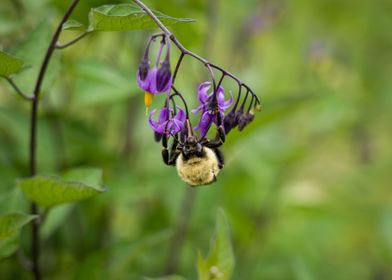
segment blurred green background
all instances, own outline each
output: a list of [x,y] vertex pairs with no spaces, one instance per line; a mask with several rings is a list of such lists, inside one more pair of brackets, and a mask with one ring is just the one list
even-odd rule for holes
[[[137,66],[150,31],[96,33],[57,54],[53,59],[44,86],[39,118],[38,171],[42,174],[58,174],[72,167],[95,166],[103,169],[108,192],[84,202],[57,207],[50,214],[42,230],[43,241],[42,266],[46,279],[140,279],[144,276],[157,277],[171,272],[192,280],[197,277],[197,250],[207,251],[218,208],[223,208],[230,224],[236,264],[233,279],[392,279],[392,151],[391,146],[392,92],[392,1],[334,0],[221,1],[181,0],[144,1],[150,7],[172,16],[194,18],[196,22],[170,28],[186,47],[234,73],[251,86],[262,100],[262,110],[243,132],[231,131],[223,148],[227,163],[214,185],[192,189],[179,180],[175,169],[162,164],[160,144],[155,143],[144,112],[143,96],[135,82]],[[70,1],[58,0],[2,0],[0,7],[0,47],[28,61],[31,67],[14,80],[29,93],[52,32]],[[30,104],[17,97],[5,80],[0,80],[0,212],[23,211],[29,206],[15,185],[15,179],[28,175],[27,163]],[[196,87],[208,76],[201,65],[187,58],[178,77],[178,86],[189,101],[196,98]],[[0,279],[28,279],[30,275],[22,270],[17,256],[0,261]],[[86,23],[89,8],[119,1],[90,0],[80,2],[71,18]],[[29,254],[29,231],[26,227],[21,236],[23,247]],[[60,41],[72,39],[78,32],[66,30]],[[160,107],[163,99],[158,97],[153,106]],[[225,88],[236,87],[227,82]],[[173,62],[179,53],[173,52]]]

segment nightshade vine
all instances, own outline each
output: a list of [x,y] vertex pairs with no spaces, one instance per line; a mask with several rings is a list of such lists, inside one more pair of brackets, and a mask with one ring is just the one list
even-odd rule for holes
[[[260,100],[248,86],[235,76],[224,69],[207,61],[203,58],[184,48],[176,38],[142,2],[135,0],[138,5],[153,19],[163,32],[150,37],[137,71],[137,79],[139,87],[144,91],[144,99],[146,108],[151,107],[154,95],[161,94],[166,94],[165,102],[159,112],[157,120],[153,119],[157,109],[152,110],[149,115],[149,123],[155,135],[155,139],[162,142],[162,157],[165,164],[176,166],[179,175],[188,185],[195,186],[209,184],[216,181],[216,177],[224,165],[223,153],[218,149],[225,141],[226,135],[236,126],[240,132],[254,119],[255,112],[260,110]],[[200,113],[200,118],[197,126],[192,126],[187,103],[185,97],[175,86],[175,79],[186,55],[202,63],[208,69],[211,81],[202,81],[198,87],[197,92],[193,97],[197,98],[201,105],[190,111],[196,114]],[[238,85],[236,101],[233,106],[233,96],[231,92],[227,93],[222,85],[225,78],[234,80]],[[173,75],[170,66],[170,41],[181,51]],[[152,67],[149,57],[150,47],[152,43],[156,42],[158,37],[160,45],[156,59]],[[207,136],[212,127],[216,127],[216,135],[212,139]],[[220,72],[220,80],[216,79],[215,72]],[[166,52],[164,60],[161,59],[164,48]],[[181,101],[181,105],[177,105],[178,101]],[[170,149],[167,145],[171,141]],[[241,95],[245,91],[245,96]]]

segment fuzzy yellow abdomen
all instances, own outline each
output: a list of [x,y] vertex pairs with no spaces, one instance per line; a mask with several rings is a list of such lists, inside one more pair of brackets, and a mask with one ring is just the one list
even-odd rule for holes
[[205,153],[205,157],[199,157],[195,156],[185,161],[182,155],[179,156],[176,163],[177,170],[179,175],[182,180],[192,186],[196,186],[208,184],[216,180],[216,177],[219,172],[218,160],[215,154],[212,150],[208,148],[204,148]]

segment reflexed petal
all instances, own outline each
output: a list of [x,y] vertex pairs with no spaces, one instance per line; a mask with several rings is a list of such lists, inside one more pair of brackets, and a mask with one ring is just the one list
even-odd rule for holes
[[201,103],[204,104],[206,103],[209,96],[207,93],[211,86],[211,82],[203,82],[205,83],[201,83],[198,88],[198,98]]
[[160,123],[158,126],[156,131],[162,134],[166,132],[166,134],[169,130],[170,132],[170,121],[165,121],[164,123]]
[[204,137],[207,133],[207,132],[211,125],[213,121],[213,116],[208,112],[204,112],[198,125],[198,129],[200,130],[200,137]]
[[217,98],[218,104],[220,107],[224,105],[224,91],[223,87],[220,86],[217,91]]
[[149,116],[149,123],[152,129],[156,132],[157,132],[158,124],[158,122],[153,119],[152,116],[155,114],[156,110],[155,108],[154,110],[152,110]]
[[233,96],[231,90],[230,92],[230,99],[225,101],[224,102],[223,106],[221,107],[225,110],[227,109],[232,105],[233,101]]
[[179,107],[177,105],[178,110],[179,110],[174,119],[179,121],[183,123],[185,121],[186,117],[185,111]]
[[194,109],[191,110],[192,113],[196,113],[203,109],[204,107],[204,105],[200,105],[198,108]]
[[169,115],[168,112],[167,107],[163,107],[160,112],[158,118],[158,123],[162,123],[168,120],[169,119]]
[[184,125],[184,123],[178,120],[174,119],[169,122],[171,122],[171,126],[170,130],[171,134],[176,134],[182,130]]

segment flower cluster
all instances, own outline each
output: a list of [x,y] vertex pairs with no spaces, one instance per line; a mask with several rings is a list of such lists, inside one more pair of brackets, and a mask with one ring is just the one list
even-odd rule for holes
[[204,137],[213,123],[218,125],[218,114],[222,121],[225,115],[225,111],[232,105],[233,101],[233,97],[231,94],[229,100],[225,101],[223,86],[219,86],[215,93],[213,92],[208,93],[211,87],[211,82],[205,82],[200,84],[198,88],[198,100],[200,101],[201,105],[197,108],[191,111],[194,113],[201,111],[201,118],[199,124],[193,129],[200,130],[200,137]]
[[163,107],[160,111],[158,116],[158,120],[155,120],[151,117],[156,113],[156,108],[151,112],[149,118],[149,123],[151,127],[158,136],[159,139],[164,133],[168,136],[175,135],[183,130],[186,117],[184,110],[177,106],[178,111],[176,114],[172,108]]
[[[172,136],[177,137],[179,133],[183,142],[186,137],[194,135],[194,131],[199,132],[198,139],[206,138],[208,132],[213,124],[220,129],[226,134],[235,127],[240,131],[253,120],[255,111],[259,108],[259,100],[249,88],[239,80],[229,73],[218,67],[216,68],[222,72],[222,77],[217,85],[213,74],[210,70],[212,81],[202,82],[197,89],[197,97],[200,104],[197,108],[190,111],[194,114],[200,113],[200,118],[198,124],[193,127],[190,124],[187,104],[185,99],[179,91],[173,86],[174,82],[170,66],[170,51],[169,38],[164,34],[159,34],[151,37],[146,48],[144,55],[139,64],[137,75],[138,86],[145,91],[145,105],[147,108],[151,106],[154,95],[165,93],[167,97],[165,100],[164,105],[160,110],[157,119],[152,118],[157,111],[155,108],[149,115],[149,123],[155,134],[157,140],[161,139],[163,134],[168,138]],[[235,104],[233,106],[233,95],[231,91],[225,95],[225,91],[222,83],[225,77],[230,77],[236,81],[239,85],[239,90]],[[151,68],[149,56],[151,43],[155,41],[157,37],[161,37],[160,46],[154,65]],[[177,72],[182,61],[182,56],[177,63],[175,72]],[[246,89],[246,94],[244,98],[240,98],[242,89]],[[162,52],[166,47],[166,53],[165,58],[161,60]],[[184,107],[175,104],[179,99],[182,103]],[[230,107],[233,108],[227,113]],[[249,107],[245,110],[245,106]]]

